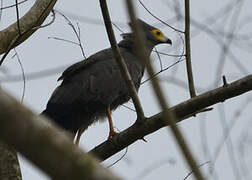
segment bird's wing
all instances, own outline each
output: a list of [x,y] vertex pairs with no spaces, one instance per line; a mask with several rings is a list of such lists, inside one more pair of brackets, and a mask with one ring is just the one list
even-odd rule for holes
[[71,104],[75,102],[80,100],[88,102],[91,98],[94,100],[98,98],[98,94],[102,95],[99,89],[99,91],[96,90],[104,87],[104,82],[106,78],[108,83],[111,76],[107,73],[113,66],[114,68],[115,62],[113,58],[113,54],[111,49],[105,49],[91,56],[85,60],[77,63],[71,66],[65,70],[59,80],[63,80],[62,84],[55,90],[50,99],[49,103]]
[[67,68],[58,79],[57,81],[64,80],[62,79],[68,78],[75,75],[77,73],[83,69],[87,68],[88,66],[104,59],[103,57],[107,57],[108,58],[112,56],[112,53],[110,48],[97,52],[99,53],[94,54],[88,58],[79,62],[76,63]]
[[[52,96],[50,100],[51,103],[60,103],[71,104],[77,102],[82,102],[83,105],[89,102],[102,102],[106,105],[110,104],[114,100],[123,95],[128,94],[128,90],[124,80],[122,77],[121,72],[114,58],[111,50],[107,51],[107,50],[96,54],[89,58],[95,59],[89,65],[81,62],[74,65],[67,69],[63,74],[63,81],[61,85],[56,89]],[[124,57],[130,71],[131,75],[134,74],[133,81],[136,85],[137,82],[137,89],[139,86],[139,80],[142,76],[142,69],[136,64],[137,60],[134,60],[135,56],[134,56],[128,54]]]

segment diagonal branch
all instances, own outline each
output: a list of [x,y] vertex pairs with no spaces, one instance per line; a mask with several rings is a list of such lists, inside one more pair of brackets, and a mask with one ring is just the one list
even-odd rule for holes
[[125,62],[119,50],[115,37],[111,22],[107,5],[106,0],[100,0],[100,3],[104,21],[111,46],[115,58],[120,68],[122,75],[125,80],[127,85],[133,102],[137,113],[137,121],[141,121],[145,119],[144,113],[139,99],[137,93],[136,89],[128,70]]
[[22,177],[20,168],[17,155],[16,150],[12,148],[1,142],[0,143],[0,153],[1,151],[0,160],[0,179],[3,180],[22,180]]
[[[169,110],[175,114],[177,122],[179,122],[191,117],[196,113],[200,111],[205,108],[218,103],[223,102],[228,99],[235,97],[252,90],[252,75],[243,78],[225,86],[212,90],[197,96],[179,104],[169,109]],[[152,133],[168,125],[162,120],[163,112],[146,119],[144,124],[139,125],[135,124],[120,133],[120,134],[109,141],[107,141],[99,145],[89,152],[97,156],[101,160],[106,160],[106,159],[132,144],[136,141],[142,139],[143,137]]]
[[[113,180],[118,179],[107,170],[98,165],[96,161],[79,150],[65,135],[61,133],[42,118],[37,116],[23,106],[0,89],[0,115],[1,119],[0,134],[0,140],[13,147],[51,176],[61,179],[100,179],[104,180],[109,179]],[[179,122],[194,115],[194,114],[207,107],[247,92],[252,90],[252,75],[246,77],[227,85],[210,91],[172,107],[168,110],[175,114],[177,118],[177,122]],[[104,142],[91,151],[101,159],[104,160],[145,136],[154,132],[161,128],[166,126],[162,118],[164,113],[160,113],[149,118],[142,124],[135,124],[124,131],[109,141]]]
[[[166,124],[170,124],[170,128],[173,135],[188,165],[194,173],[195,178],[198,180],[204,180],[203,175],[200,169],[198,168],[197,163],[182,133],[182,132],[176,124],[176,118],[172,112],[168,110],[169,106],[167,101],[165,97],[165,94],[160,85],[157,78],[153,78],[151,78],[151,80],[152,86],[154,90],[155,94],[160,106],[164,112],[163,115],[163,120]],[[138,50],[141,50],[140,54],[140,58],[142,57],[145,62],[147,71],[150,76],[151,77],[153,77],[154,73],[154,70],[152,66],[148,60],[148,58],[144,57],[145,52],[143,48],[140,48],[145,46],[144,43],[144,37],[141,36],[141,30],[138,26],[137,22],[136,21],[136,17],[134,7],[132,1],[133,0],[127,0],[126,2],[128,10],[128,13],[132,23],[132,28],[134,31],[136,35],[136,43],[137,41]]]
[[[16,4],[17,22],[11,25],[5,29],[0,32],[0,40],[1,38],[0,47],[0,54],[7,53],[1,58],[0,65],[1,65],[4,59],[10,50],[27,39],[31,34],[37,30],[32,27],[37,27],[41,25],[52,9],[57,0],[37,0],[34,4],[32,8],[20,19],[19,18],[18,4],[17,0],[16,0]],[[16,151],[14,149],[10,148],[3,143],[0,143],[0,152],[1,156],[0,161],[0,179],[13,179],[13,177],[18,180],[22,179],[19,164],[17,157]]]
[[0,40],[1,38],[0,47],[0,54],[2,54],[15,47],[26,40],[28,38],[38,29],[33,27],[39,27],[42,24],[53,8],[57,0],[36,0],[36,1],[29,11],[18,21],[0,32]]
[[92,157],[84,153],[77,146],[73,144],[70,138],[63,133],[57,128],[53,127],[46,119],[36,115],[22,105],[13,98],[0,89],[0,115],[1,119],[0,132],[0,140],[10,146],[14,148],[44,171],[54,179],[68,179],[81,180],[85,179],[92,180],[119,180],[119,178],[113,175],[110,171],[103,167]]

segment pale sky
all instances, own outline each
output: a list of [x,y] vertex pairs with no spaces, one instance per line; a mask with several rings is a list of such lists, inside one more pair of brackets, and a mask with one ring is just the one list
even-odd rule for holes
[[[226,13],[224,7],[235,1],[227,0],[220,1],[216,0],[208,1],[191,1],[191,13],[194,25],[192,25],[192,60],[195,83],[198,94],[216,88],[216,78],[220,80],[222,75],[226,76],[228,83],[252,73],[251,49],[252,45],[251,24],[251,12],[252,2],[248,0],[240,0],[241,14],[237,5],[229,7]],[[215,164],[216,175],[210,179],[225,179],[234,180],[238,178],[245,179],[251,179],[251,175],[244,169],[244,164],[250,169],[252,155],[250,151],[251,145],[251,135],[248,130],[252,124],[250,99],[252,99],[252,94],[251,92],[214,106],[214,110],[183,121],[179,124],[199,164],[215,161],[209,157],[209,152],[213,158],[221,143],[222,148]],[[43,111],[52,92],[59,84],[56,80],[67,66],[83,59],[80,48],[76,45],[52,39],[47,37],[56,37],[73,41],[77,40],[71,28],[61,16],[57,14],[55,22],[50,26],[39,30],[25,42],[16,48],[26,75],[24,105],[39,113]],[[109,169],[124,179],[131,180],[150,180],[155,179],[162,180],[167,179],[182,180],[190,172],[168,128],[164,128],[146,137],[147,142],[139,141],[128,147],[126,157]],[[78,1],[58,1],[55,8],[69,17],[74,25],[79,24],[84,51],[87,57],[98,51],[110,46],[102,19],[99,1]],[[181,61],[164,72],[159,76],[168,101],[172,106],[190,98],[188,90],[172,82],[169,78],[175,78],[187,84],[185,61]],[[148,9],[156,16],[178,29],[183,30],[183,21],[177,22],[178,15],[184,11],[183,1],[142,0]],[[150,15],[136,0],[138,17],[150,24],[158,26],[166,36],[173,40],[173,46],[161,45],[156,48],[162,52],[179,55],[183,54],[183,36],[161,23]],[[16,58],[11,59],[15,52],[13,50],[5,60],[0,77],[0,81],[3,88],[21,101],[23,90],[23,83],[22,78],[14,82],[6,82],[7,75],[21,75],[20,67]],[[108,133],[108,122],[94,124],[85,132],[81,139],[80,148],[87,151],[106,140]],[[112,20],[125,32],[129,32],[127,11],[123,0],[107,0]],[[149,82],[140,86],[139,95],[146,117],[154,115],[160,111]],[[124,107],[120,107],[112,114],[116,128],[121,131],[133,124],[136,118],[135,112],[129,110]],[[48,177],[19,155],[24,180],[34,179],[39,180],[46,180]],[[14,22],[16,17],[14,8],[2,12],[1,23],[1,29]],[[58,67],[63,67],[58,69],[58,73],[45,77],[30,79],[29,74]],[[174,57],[161,55],[163,69],[178,61],[180,57]],[[223,141],[225,122],[230,126],[233,124],[227,145]],[[111,165],[124,154],[124,150],[103,163],[105,167]],[[232,54],[221,55],[223,42],[229,43]],[[22,16],[34,2],[30,0],[19,7]],[[160,64],[157,57],[153,52],[152,59],[156,70],[160,71]],[[210,28],[202,32],[196,27],[196,21],[199,25]],[[226,38],[232,30],[236,38],[231,41]],[[209,173],[210,162],[202,167],[205,173]],[[229,152],[233,150],[235,161],[229,158]],[[3,1],[3,6],[14,3],[14,1]],[[117,40],[121,40],[119,31],[115,29]],[[224,67],[220,74],[217,69],[224,63]],[[239,170],[233,171],[232,164]],[[176,11],[174,2],[178,2]],[[131,103],[127,103],[129,107],[134,107]],[[47,23],[52,19],[48,16]],[[143,80],[147,78],[146,74]]]

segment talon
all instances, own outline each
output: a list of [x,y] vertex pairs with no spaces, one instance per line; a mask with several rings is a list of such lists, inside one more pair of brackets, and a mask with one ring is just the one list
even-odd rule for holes
[[112,139],[113,137],[119,134],[120,133],[118,133],[114,131],[110,131],[108,138],[108,140]]

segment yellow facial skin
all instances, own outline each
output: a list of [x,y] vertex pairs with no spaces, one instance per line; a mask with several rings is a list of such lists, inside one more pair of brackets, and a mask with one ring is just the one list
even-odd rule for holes
[[157,40],[162,41],[160,42],[165,42],[169,39],[160,31],[161,30],[156,29],[152,30],[152,32]]

